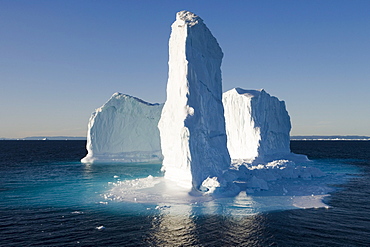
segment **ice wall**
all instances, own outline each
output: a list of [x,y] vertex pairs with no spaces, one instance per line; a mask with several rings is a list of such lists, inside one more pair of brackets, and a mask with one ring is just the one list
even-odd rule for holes
[[239,88],[235,88],[228,91],[223,94],[223,101],[225,112],[227,139],[227,146],[232,159],[244,159],[252,161],[256,159],[256,157],[259,161],[277,159],[287,156],[290,152],[290,131],[291,127],[290,118],[286,109],[284,101],[280,101],[278,98],[271,96],[263,90],[246,90]]
[[207,190],[219,186],[224,186],[221,178],[223,173],[230,166],[230,157],[226,145],[227,139],[225,129],[225,123],[222,97],[221,72],[220,68],[223,55],[221,48],[201,18],[190,12],[182,11],[177,13],[176,20],[172,25],[172,30],[169,42],[169,76],[167,86],[167,99],[164,106],[159,124],[162,152],[164,157],[163,164],[166,178],[172,180],[185,187],[192,187],[198,190]]
[[88,126],[87,143],[88,155],[80,161],[87,163],[98,161],[103,162],[107,161],[134,162],[159,161],[162,159],[160,144],[159,131],[157,127],[163,104],[152,104],[145,102],[140,99],[127,95],[119,93],[115,93],[105,104],[94,112],[90,118]]

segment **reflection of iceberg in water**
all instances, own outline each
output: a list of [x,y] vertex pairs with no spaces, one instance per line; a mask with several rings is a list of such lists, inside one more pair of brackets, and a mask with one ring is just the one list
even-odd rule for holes
[[158,216],[153,217],[150,235],[145,239],[149,246],[203,246],[202,243],[207,243],[207,246],[263,246],[266,240],[263,236],[265,234],[267,225],[265,216],[257,214],[250,215],[247,217],[224,217],[219,210],[217,213],[213,209],[223,210],[215,206],[214,202],[209,202],[209,207],[203,208],[205,214],[208,211],[207,217],[199,217],[198,207],[195,205],[189,205],[173,208],[172,207],[160,206],[161,210]]
[[197,243],[196,229],[196,225],[192,216],[192,205],[183,205],[180,207],[174,207],[172,208],[165,205],[158,205],[157,209],[161,211],[159,215],[153,218],[152,224],[152,228],[150,236],[148,240],[151,246],[191,246]]

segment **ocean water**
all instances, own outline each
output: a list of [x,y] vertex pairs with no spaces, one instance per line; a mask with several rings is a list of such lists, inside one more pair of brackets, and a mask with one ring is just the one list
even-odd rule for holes
[[[311,187],[322,188],[324,181],[332,192],[324,200],[328,207],[306,209],[293,207],[290,203],[293,196],[251,195],[244,194],[234,198],[214,200],[191,200],[184,203],[168,200],[164,204],[153,197],[153,191],[147,189],[145,181],[162,176],[159,164],[100,164],[86,165],[78,162],[86,153],[84,141],[0,141],[0,246],[370,246],[370,141],[291,141],[292,152],[308,155],[314,165],[331,175],[321,179],[307,181]],[[303,190],[306,182],[299,182],[297,186]],[[118,195],[123,195],[133,200],[126,200]]]

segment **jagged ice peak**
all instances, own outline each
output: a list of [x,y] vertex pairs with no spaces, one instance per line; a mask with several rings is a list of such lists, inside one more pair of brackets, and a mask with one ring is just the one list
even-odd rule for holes
[[180,20],[185,22],[188,26],[193,26],[199,23],[203,23],[203,21],[200,17],[195,14],[191,12],[187,11],[183,10],[185,11],[182,11],[178,12],[176,16],[176,20]]

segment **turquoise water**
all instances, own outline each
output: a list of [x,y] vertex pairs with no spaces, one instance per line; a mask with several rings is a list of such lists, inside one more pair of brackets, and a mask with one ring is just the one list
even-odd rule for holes
[[[155,178],[161,177],[160,164],[101,164],[85,165],[78,161],[86,154],[84,141],[0,141],[0,246],[198,246],[317,246],[321,245],[342,246],[365,246],[370,238],[369,224],[370,220],[370,160],[369,156],[370,142],[292,142],[292,150],[298,153],[306,153],[313,161],[313,165],[330,174],[329,177],[312,181],[289,181],[285,183],[295,184],[297,193],[303,188],[318,189],[328,183],[333,191],[325,201],[329,208],[298,209],[292,205],[293,194],[279,195],[269,193],[249,195],[242,193],[237,197],[212,200],[208,198],[189,198],[185,200],[170,195],[173,200],[150,200],[157,194],[160,187],[135,189],[124,185],[124,181],[146,181],[149,175]],[[346,183],[343,179],[344,175],[349,178]],[[119,198],[122,193],[127,197]],[[135,193],[131,197],[126,193]]]

